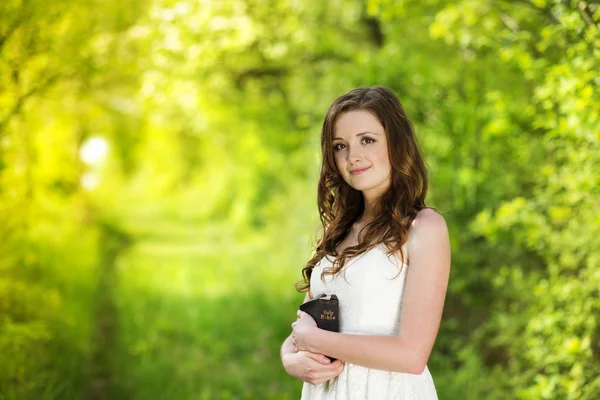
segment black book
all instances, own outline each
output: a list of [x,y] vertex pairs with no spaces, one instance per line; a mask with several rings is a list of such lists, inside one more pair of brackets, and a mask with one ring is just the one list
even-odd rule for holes
[[[339,324],[340,320],[339,311],[339,301],[336,295],[327,296],[323,294],[311,300],[301,304],[299,308],[311,316],[316,321],[318,328],[334,332],[339,332]],[[327,356],[331,361],[335,361],[335,358]]]

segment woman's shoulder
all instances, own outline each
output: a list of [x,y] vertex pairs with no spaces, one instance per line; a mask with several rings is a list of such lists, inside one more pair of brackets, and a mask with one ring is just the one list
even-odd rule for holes
[[431,242],[431,240],[445,240],[448,236],[448,228],[444,217],[437,211],[431,208],[424,208],[418,212],[410,227],[407,242],[407,247],[409,250],[409,255],[411,249],[414,251],[421,247],[420,244]]
[[415,229],[421,230],[436,229],[447,226],[444,218],[439,212],[434,209],[430,208],[424,208],[418,212],[409,229]]
[[[430,231],[434,230],[439,232],[441,228],[446,226],[443,216],[434,209],[430,208],[424,208],[418,212],[416,217],[414,218],[409,227],[407,241],[402,245],[402,249],[404,256],[405,263],[409,265],[410,253],[409,248],[414,248],[414,243],[419,241],[414,239],[417,236],[423,236],[423,231]],[[400,250],[396,254],[399,258],[403,258],[400,255]]]

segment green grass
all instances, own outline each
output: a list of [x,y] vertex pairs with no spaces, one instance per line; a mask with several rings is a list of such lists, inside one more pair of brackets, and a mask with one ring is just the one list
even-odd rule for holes
[[139,223],[136,243],[117,263],[118,354],[114,359],[115,378],[112,396],[119,399],[294,399],[299,398],[302,383],[286,374],[279,360],[279,347],[290,331],[289,325],[295,318],[295,311],[303,296],[293,290],[296,273],[290,268],[286,271],[270,274],[268,269],[277,264],[276,256],[263,242],[232,245],[231,241],[221,240],[227,234],[209,229],[196,229],[183,225],[158,224],[146,227]]

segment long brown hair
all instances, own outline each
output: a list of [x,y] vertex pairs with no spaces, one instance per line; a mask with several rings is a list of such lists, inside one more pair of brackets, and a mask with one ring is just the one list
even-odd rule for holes
[[[318,186],[317,200],[323,233],[317,244],[315,253],[302,270],[303,279],[294,285],[299,292],[306,292],[310,287],[310,279],[314,266],[327,255],[336,257],[331,268],[325,269],[320,276],[323,281],[326,275],[335,275],[343,269],[348,259],[368,251],[380,242],[385,244],[389,251],[387,255],[400,253],[400,259],[404,260],[402,247],[408,238],[408,229],[420,210],[428,207],[425,203],[428,187],[427,169],[417,143],[413,127],[396,95],[389,89],[382,86],[356,88],[336,99],[329,108],[324,120],[321,132],[322,163]],[[362,192],[353,188],[343,179],[335,164],[332,141],[334,126],[339,114],[355,110],[365,110],[374,114],[382,125],[386,133],[391,170],[391,183],[388,189],[378,200],[376,209],[381,210],[374,219],[361,230],[358,236],[358,245],[346,247],[339,255],[335,249],[350,232],[354,222],[360,218],[364,210],[364,201]]]

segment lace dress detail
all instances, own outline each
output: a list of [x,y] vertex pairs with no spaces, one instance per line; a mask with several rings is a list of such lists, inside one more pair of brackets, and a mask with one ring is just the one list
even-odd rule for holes
[[[323,268],[331,266],[332,262],[327,256],[320,260],[313,270],[310,281],[311,293],[315,296],[322,294],[336,294],[340,302],[340,332],[346,334],[397,335],[399,330],[399,320],[408,265],[395,256],[386,256],[382,243],[368,251],[348,260],[344,270],[334,277],[327,275],[324,284],[320,277]],[[303,383],[301,400],[438,400],[433,380],[427,366],[421,375],[380,370],[364,367],[346,362],[342,373],[331,381],[317,385]]]

